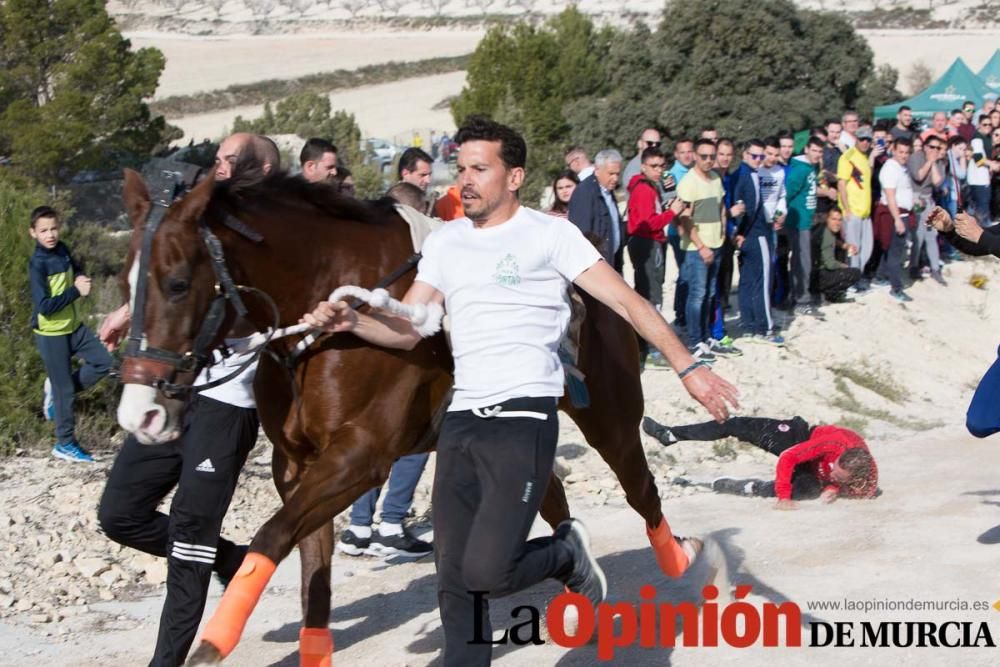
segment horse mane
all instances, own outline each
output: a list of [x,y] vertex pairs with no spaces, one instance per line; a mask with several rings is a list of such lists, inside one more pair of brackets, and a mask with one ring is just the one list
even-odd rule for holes
[[361,200],[340,194],[330,183],[312,183],[298,175],[292,175],[285,171],[276,171],[261,179],[242,179],[238,176],[216,184],[212,201],[244,210],[248,209],[252,211],[270,209],[283,203],[300,204],[304,203],[324,213],[330,217],[374,224],[385,219],[384,214],[392,210],[393,200],[385,197],[377,200]]

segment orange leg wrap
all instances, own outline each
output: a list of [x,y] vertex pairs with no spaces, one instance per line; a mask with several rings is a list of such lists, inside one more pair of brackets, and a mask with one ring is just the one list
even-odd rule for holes
[[276,564],[264,555],[250,551],[246,556],[240,568],[230,583],[216,610],[203,631],[202,640],[215,646],[224,658],[231,653],[239,641],[246,623],[266,585],[276,570]]
[[674,537],[665,516],[656,528],[651,531],[647,526],[646,531],[658,564],[663,572],[667,575],[673,577],[680,577],[690,564],[687,556],[680,545]]
[[300,667],[331,667],[334,647],[332,636],[328,628],[301,628],[299,638]]

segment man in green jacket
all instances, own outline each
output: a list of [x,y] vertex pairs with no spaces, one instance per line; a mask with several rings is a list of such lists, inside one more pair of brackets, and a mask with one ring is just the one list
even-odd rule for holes
[[841,238],[840,234],[843,223],[843,214],[837,209],[832,209],[827,216],[826,223],[822,236],[820,264],[817,277],[818,289],[829,302],[836,303],[842,303],[851,301],[845,294],[846,290],[860,279],[860,270],[849,266],[838,258],[838,250],[844,251],[848,256],[856,255],[858,251],[857,246],[846,243]]
[[791,278],[791,294],[796,313],[822,318],[822,313],[811,302],[809,288],[812,269],[811,231],[816,209],[819,166],[823,156],[823,141],[816,137],[811,137],[804,148],[803,154],[789,162],[785,183],[788,212],[785,226],[792,255]]

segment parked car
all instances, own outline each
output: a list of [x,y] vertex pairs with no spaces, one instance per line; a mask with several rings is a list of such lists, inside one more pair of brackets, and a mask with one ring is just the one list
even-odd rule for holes
[[380,170],[385,171],[392,163],[397,154],[401,152],[402,148],[391,143],[383,139],[375,138],[370,138],[362,141],[361,152],[367,156],[373,156],[375,163],[379,166]]

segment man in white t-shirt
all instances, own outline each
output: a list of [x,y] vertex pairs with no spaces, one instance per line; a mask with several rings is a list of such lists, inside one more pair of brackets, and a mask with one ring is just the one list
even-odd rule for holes
[[913,299],[903,291],[902,276],[902,262],[906,244],[907,232],[910,226],[914,199],[913,185],[907,165],[912,152],[912,140],[904,135],[894,139],[891,158],[885,162],[880,171],[879,180],[881,186],[880,215],[885,215],[887,210],[892,219],[892,235],[887,253],[883,258],[879,272],[890,280],[891,287],[891,295],[899,301],[908,302]]
[[[571,222],[522,207],[517,196],[525,176],[526,148],[523,138],[508,127],[474,116],[459,131],[458,183],[466,216],[435,231],[426,241],[416,279],[403,302],[443,304],[450,317],[455,370],[455,391],[438,443],[433,497],[439,605],[445,639],[443,664],[448,667],[490,664],[492,646],[487,599],[514,593],[553,577],[596,604],[606,599],[606,580],[591,552],[586,532],[578,520],[565,521],[552,536],[526,540],[552,470],[558,436],[557,401],[563,393],[563,373],[557,350],[571,316],[566,290],[571,281],[613,309],[666,357],[690,393],[718,419],[728,412],[727,403],[735,405],[735,389],[695,360],[649,303],[632,290]],[[421,339],[409,321],[380,311],[361,315],[342,303],[322,303],[304,318],[308,324],[331,331],[348,331],[377,346],[410,349]],[[691,544],[669,541],[688,565],[696,554]]]

